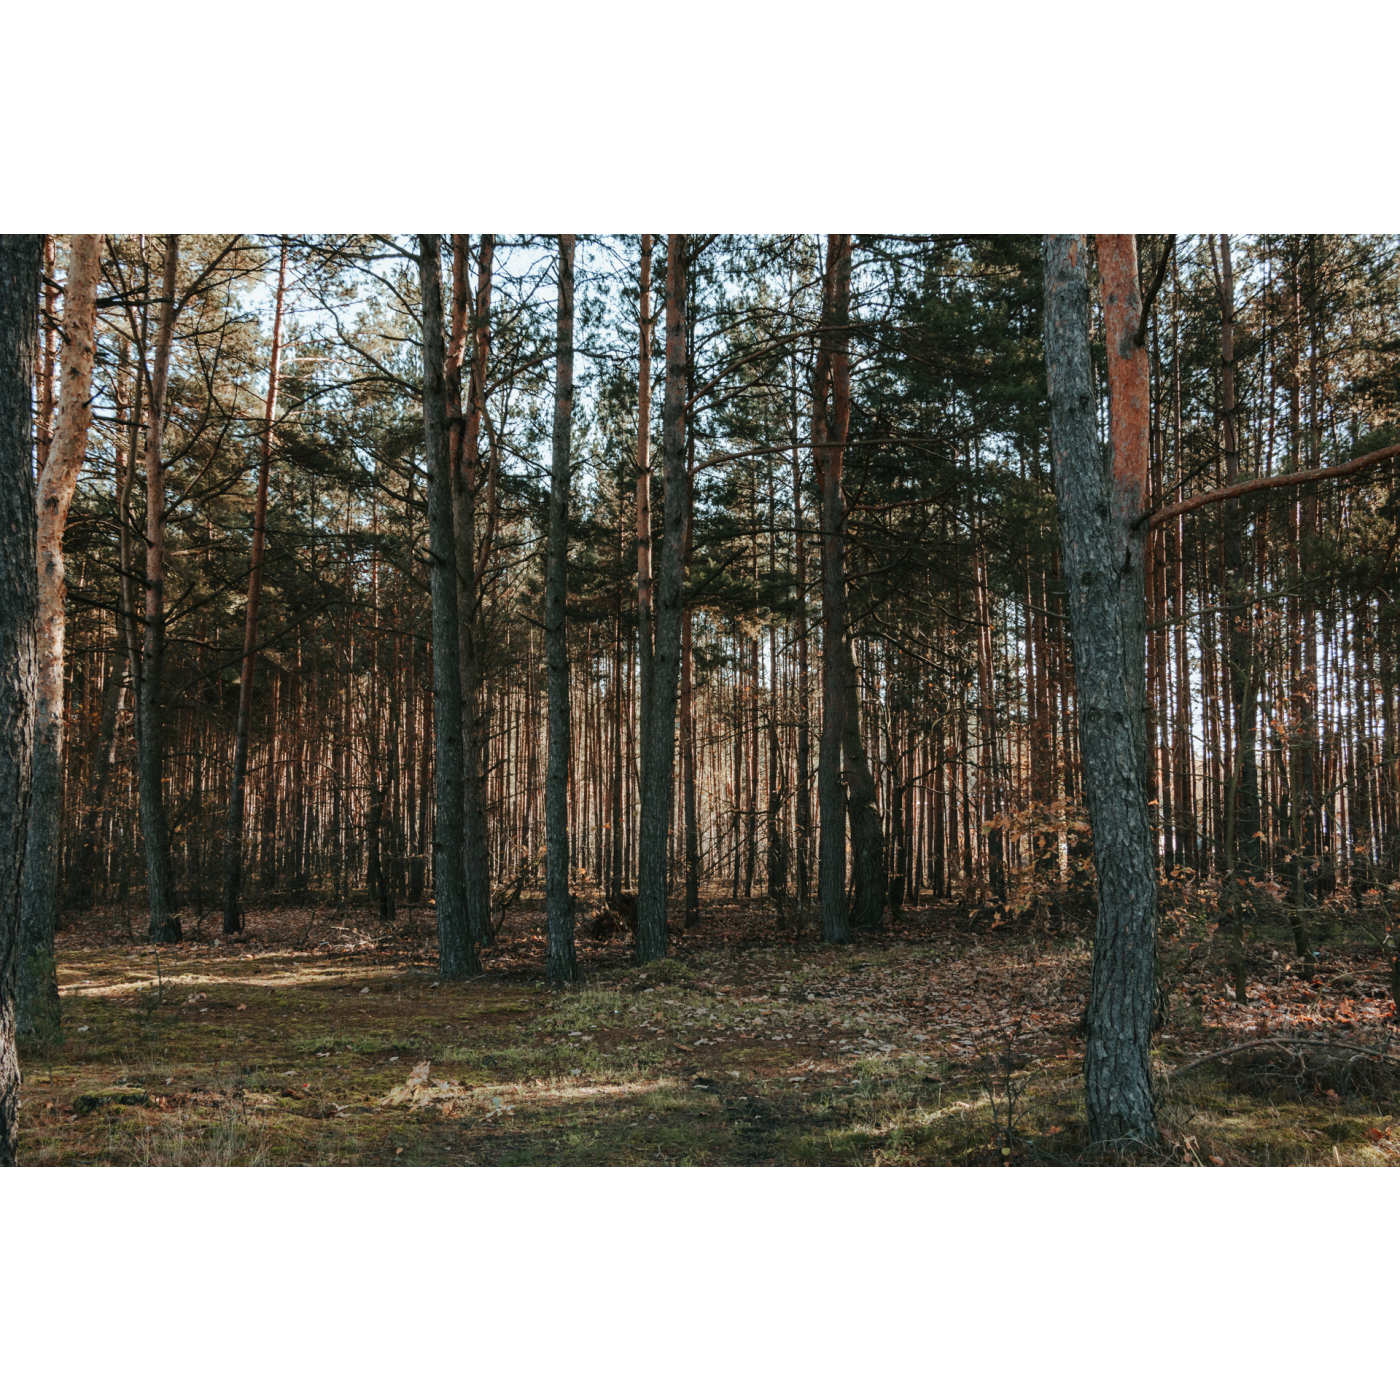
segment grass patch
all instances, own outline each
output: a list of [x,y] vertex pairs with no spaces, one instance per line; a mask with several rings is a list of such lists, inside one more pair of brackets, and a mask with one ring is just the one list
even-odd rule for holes
[[[730,943],[719,905],[687,939],[685,958],[634,968],[620,946],[581,949],[581,981],[560,993],[543,988],[539,946],[523,918],[484,953],[486,976],[470,983],[436,986],[419,927],[413,935],[387,933],[366,950],[260,949],[255,957],[192,944],[163,953],[159,984],[150,952],[117,945],[59,946],[62,1037],[22,1043],[21,1161],[37,1164],[208,1165],[1055,1165],[1102,1161],[1086,1148],[1078,1030],[1089,952],[1083,942],[944,938],[941,912],[846,949],[793,938]],[[1195,952],[1174,964],[1167,1032],[1156,1045],[1163,1143],[1134,1159],[1174,1165],[1393,1164],[1400,1156],[1392,1080],[1380,1075],[1315,1076],[1285,1092],[1247,1058],[1208,1062],[1177,1076],[1164,1070],[1246,1034],[1258,1013],[1219,995],[1228,978]],[[1378,973],[1334,942],[1323,984],[1301,987],[1285,967],[1289,945],[1255,957],[1256,1003],[1356,1018],[1374,1003]],[[424,1060],[431,1093],[400,1092]]]

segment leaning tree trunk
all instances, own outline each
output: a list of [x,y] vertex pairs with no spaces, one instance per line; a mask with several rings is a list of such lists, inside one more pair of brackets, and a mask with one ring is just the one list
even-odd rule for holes
[[1143,540],[1134,526],[1144,511],[1147,474],[1148,387],[1146,353],[1136,342],[1140,314],[1135,239],[1101,236],[1098,244],[1104,294],[1113,435],[1112,473],[1106,473],[1097,431],[1089,329],[1088,248],[1082,234],[1045,237],[1045,336],[1056,491],[1060,519],[1064,577],[1068,590],[1085,790],[1093,837],[1100,896],[1089,1004],[1085,1072],[1090,1137],[1097,1143],[1157,1140],[1148,1055],[1153,1003],[1157,895],[1147,806],[1143,605]]
[[85,457],[91,414],[91,386],[95,341],[95,302],[100,269],[99,235],[73,235],[64,305],[63,344],[56,428],[38,484],[39,684],[33,759],[32,815],[28,832],[22,901],[17,997],[19,1032],[54,1037],[59,1029],[59,1001],[53,952],[59,885],[59,843],[63,793],[62,746],[64,726],[65,578],[63,535],[77,477]]
[[41,235],[0,235],[0,1166],[16,1165],[20,1080],[16,1041],[15,986],[20,940],[19,920],[30,802],[38,670],[38,584],[36,568],[37,524],[31,442],[31,393],[37,344],[37,312],[43,239]]
[[240,902],[243,871],[243,819],[253,681],[257,640],[257,628],[262,581],[269,474],[279,380],[281,337],[288,245],[285,233],[282,238],[270,356],[268,389],[265,404],[259,475],[255,504],[249,578],[246,606],[244,652],[242,660],[234,762],[227,822],[227,863],[223,907],[223,935],[230,939],[243,928],[244,917]]
[[846,421],[828,421],[839,334],[834,328],[845,320],[838,303],[843,284],[849,296],[850,235],[828,235],[822,333],[817,359],[813,417],[814,460],[821,497],[822,661],[823,708],[818,761],[819,868],[818,877],[823,942],[843,945],[851,940],[851,927],[846,900],[846,809],[841,790],[841,752],[846,720],[847,689],[845,671],[846,590],[843,557],[845,506],[842,478]]
[[136,715],[139,801],[148,877],[150,939],[157,943],[179,943],[182,933],[170,861],[170,839],[163,794],[164,736],[163,674],[165,646],[165,467],[163,459],[163,432],[167,380],[176,312],[176,289],[179,261],[179,235],[166,235],[160,316],[147,405],[145,460],[147,482],[145,631]]
[[440,978],[458,982],[481,972],[479,956],[467,924],[462,822],[463,800],[463,761],[456,561],[444,367],[445,354],[439,234],[419,234],[419,264],[422,305],[423,405],[425,445],[428,470],[428,502],[433,661],[436,803],[434,830],[434,883]]
[[666,348],[667,372],[663,418],[663,466],[664,500],[662,551],[654,589],[655,644],[648,712],[642,735],[636,954],[639,964],[665,958],[669,949],[666,914],[667,858],[674,772],[675,727],[680,659],[689,493],[686,466],[687,339],[686,334],[686,235],[669,235],[667,249],[666,288]]
[[546,778],[546,848],[547,978],[551,986],[562,986],[575,978],[574,912],[569,887],[568,781],[570,750],[570,709],[566,614],[570,446],[573,399],[573,305],[574,235],[560,235],[558,243],[559,272],[558,281],[556,370],[551,479],[547,527],[544,625],[549,707],[548,760]]

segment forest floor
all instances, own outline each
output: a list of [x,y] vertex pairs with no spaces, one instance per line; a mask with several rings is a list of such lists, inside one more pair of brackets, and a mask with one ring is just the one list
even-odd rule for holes
[[[1165,1023],[1153,1044],[1163,1142],[1149,1153],[1096,1155],[1085,1147],[1081,1028],[1091,953],[1082,938],[982,925],[951,904],[923,908],[845,948],[822,946],[813,930],[780,929],[771,905],[716,896],[662,964],[632,967],[630,943],[586,936],[599,900],[580,897],[578,983],[561,993],[543,986],[543,907],[526,900],[513,909],[475,982],[439,985],[430,907],[381,923],[366,910],[251,909],[246,941],[220,946],[189,917],[185,943],[159,950],[135,939],[123,909],[68,916],[57,942],[64,1031],[55,1042],[22,1041],[21,1162],[31,1165],[1071,1165],[1112,1161],[1176,1166],[1400,1164],[1400,1071],[1394,1025],[1387,961],[1363,940],[1334,939],[1314,978],[1298,976],[1287,939],[1258,936],[1249,951],[1249,1002],[1236,1005],[1218,945],[1179,943]],[[1262,1047],[1185,1068],[1202,1056],[1265,1037],[1327,1040],[1334,1048]]]

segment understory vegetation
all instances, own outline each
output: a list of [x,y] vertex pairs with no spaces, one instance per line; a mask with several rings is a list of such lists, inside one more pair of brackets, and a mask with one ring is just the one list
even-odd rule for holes
[[[1084,1132],[1082,1022],[1091,953],[1082,916],[1028,916],[994,925],[949,903],[907,911],[900,922],[845,948],[822,945],[815,930],[778,927],[771,905],[716,893],[666,961],[636,968],[623,941],[583,940],[577,984],[559,993],[543,985],[543,904],[522,898],[470,984],[439,985],[431,907],[408,908],[387,924],[363,909],[251,909],[245,941],[225,945],[212,929],[173,949],[132,942],[120,910],[75,916],[58,940],[64,1030],[57,1039],[23,1041],[22,1160],[35,1165],[1089,1165],[1127,1160],[1089,1148]],[[1389,965],[1367,922],[1352,915],[1316,927],[1317,969],[1296,967],[1288,921],[1254,926],[1245,954],[1248,1001],[1233,1000],[1239,951],[1179,889],[1166,912],[1153,1063],[1162,1145],[1132,1160],[1163,1165],[1388,1165],[1400,1160]]]

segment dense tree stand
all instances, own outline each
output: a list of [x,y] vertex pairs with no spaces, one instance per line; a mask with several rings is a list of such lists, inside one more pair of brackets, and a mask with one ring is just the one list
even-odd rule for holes
[[[730,938],[788,951],[842,968],[917,927],[937,962],[971,939],[1064,949],[1098,931],[1061,1051],[1086,1071],[1059,1120],[1084,1153],[1172,1154],[1175,1115],[1153,1113],[1152,1088],[1204,1008],[1229,1034],[1326,1005],[1369,1025],[1400,984],[1400,341],[1400,238],[1389,235],[611,235],[46,235],[25,249],[23,404],[38,511],[38,689],[1,720],[21,738],[31,700],[35,747],[17,967],[21,1051],[66,1054],[54,1012],[110,1026],[54,967],[94,930],[141,960],[161,941],[156,1012],[195,1021],[200,1005],[166,1005],[173,961],[244,958],[253,940],[285,943],[289,965],[394,941],[415,985],[468,1002],[498,972],[563,1009],[604,963],[631,987],[677,987]],[[853,1014],[819,1027],[839,1052],[884,1053]],[[719,991],[676,1031],[704,1051]],[[1336,950],[1364,936],[1385,956],[1383,975]]]

